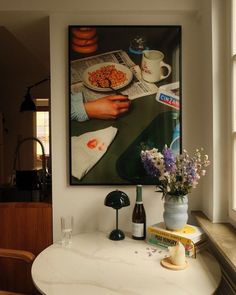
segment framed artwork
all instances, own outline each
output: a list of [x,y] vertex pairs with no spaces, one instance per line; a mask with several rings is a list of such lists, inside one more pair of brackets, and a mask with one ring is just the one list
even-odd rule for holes
[[71,185],[102,185],[155,184],[155,180],[146,175],[140,157],[141,149],[155,147],[162,151],[165,145],[172,148],[178,154],[181,150],[182,133],[181,119],[181,26],[74,26],[69,26],[68,36],[69,42],[69,97],[70,181]]

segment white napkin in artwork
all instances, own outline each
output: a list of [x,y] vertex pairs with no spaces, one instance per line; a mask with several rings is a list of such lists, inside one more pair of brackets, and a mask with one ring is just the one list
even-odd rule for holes
[[77,178],[80,179],[97,163],[106,152],[109,146],[115,137],[118,130],[117,128],[110,126],[110,127],[96,131],[90,132],[85,133],[79,136],[73,136],[71,139],[71,149],[72,171],[72,175]]

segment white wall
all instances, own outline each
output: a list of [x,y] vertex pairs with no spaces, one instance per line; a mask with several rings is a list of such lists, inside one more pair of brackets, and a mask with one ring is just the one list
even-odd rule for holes
[[203,197],[202,208],[209,218],[215,222],[223,222],[227,221],[228,209],[227,209],[230,191],[230,180],[229,157],[230,148],[228,146],[230,142],[230,135],[229,131],[230,125],[230,116],[229,103],[230,101],[229,92],[226,86],[227,84],[228,59],[227,55],[229,43],[229,27],[227,27],[227,7],[229,10],[229,4],[230,0],[221,1],[221,0],[204,1],[201,10],[201,16],[200,20],[201,26],[201,34],[202,38],[201,43],[202,48],[201,52],[203,67],[201,71],[201,78],[200,82],[201,92],[199,96],[202,102],[202,110],[204,125],[201,127],[204,128],[203,137],[203,145],[209,153],[211,162],[211,166],[208,170],[209,177],[203,181],[204,184],[202,193]]
[[[226,29],[227,12],[226,5],[229,1],[227,0],[223,2],[219,0],[212,1],[212,54],[213,64],[212,69],[213,91],[212,100],[213,98],[212,108],[214,116],[213,117],[213,144],[214,148],[213,153],[214,168],[213,181],[213,220],[218,221],[224,221],[227,214],[230,189],[230,164],[232,164],[225,160],[231,158],[227,155],[228,151],[227,145],[230,141],[231,134],[228,133],[228,127],[230,127],[231,120],[230,116],[227,112],[230,102],[230,98],[227,91],[227,78],[229,78],[227,74],[228,68],[227,60],[228,60],[227,54],[228,50],[228,37]],[[224,175],[222,178],[222,171],[224,171]]]
[[[68,132],[68,64],[67,31],[68,25],[79,24],[112,24],[126,24],[154,25],[163,24],[169,24],[182,25],[182,42],[183,46],[182,50],[183,64],[183,129],[184,145],[191,151],[197,146],[202,145],[202,127],[199,118],[202,108],[201,100],[199,98],[201,74],[201,48],[199,40],[199,22],[194,13],[180,13],[165,15],[156,12],[147,14],[141,13],[131,13],[121,14],[113,12],[108,15],[100,13],[75,14],[53,14],[50,18],[51,66],[52,114],[52,146],[53,190],[54,234],[55,241],[60,238],[59,221],[60,215],[71,213],[76,219],[76,232],[98,229],[109,231],[114,227],[115,221],[115,211],[103,205],[105,196],[112,190],[117,188],[126,192],[129,196],[131,200],[131,206],[120,211],[120,216],[121,228],[130,231],[131,227],[131,217],[135,196],[135,186],[126,187],[92,186],[83,186],[71,187],[68,180],[69,158],[68,143],[69,139]],[[148,224],[159,222],[162,218],[163,207],[160,195],[154,192],[154,186],[145,186],[143,191],[148,220]],[[201,186],[190,196],[190,209],[197,209],[201,208]]]
[[55,12],[70,12],[93,11],[96,13],[100,11],[103,13],[107,13],[107,11],[111,11],[116,12],[121,11],[126,13],[128,11],[159,11],[163,12],[167,11],[171,12],[180,11],[178,12],[187,11],[191,11],[197,7],[201,1],[199,0],[178,0],[178,2],[175,0],[170,0],[166,1],[160,0],[148,0],[145,2],[142,0],[135,0],[137,1],[129,0],[130,1],[124,0],[117,1],[105,0],[92,0],[88,1],[80,0],[66,0],[68,1],[60,0],[44,0],[38,1],[20,0],[22,1],[14,0],[11,1],[7,0],[1,0],[0,8],[5,11],[12,11],[14,7],[14,11],[32,11]]
[[[111,230],[114,225],[114,210],[104,207],[103,202],[107,193],[116,188],[107,186],[71,187],[68,183],[68,101],[67,30],[67,26],[73,24],[141,24],[171,24],[182,25],[183,36],[182,40],[183,104],[183,146],[192,152],[195,147],[203,146],[213,162],[208,171],[208,175],[203,179],[198,187],[190,196],[190,209],[203,209],[210,218],[217,221],[225,219],[226,213],[227,185],[225,172],[220,172],[225,168],[222,155],[225,151],[222,141],[226,136],[224,120],[226,120],[224,98],[224,77],[222,69],[219,75],[215,76],[222,67],[222,59],[217,58],[220,56],[224,58],[224,3],[230,0],[150,0],[146,1],[136,0],[125,1],[93,0],[89,1],[75,0],[56,0],[35,2],[26,0],[14,1],[1,0],[0,12],[11,11],[13,6],[15,11],[31,11],[50,15],[51,76],[52,120],[52,150],[53,184],[54,236],[55,241],[59,238],[59,216],[68,213],[73,214],[76,218],[76,232],[81,231],[98,229]],[[148,224],[161,220],[162,210],[161,198],[154,191],[154,187],[144,187],[144,200],[148,217]],[[131,214],[135,195],[135,187],[118,187],[129,195],[132,203],[130,207],[121,210],[121,227],[130,231]]]

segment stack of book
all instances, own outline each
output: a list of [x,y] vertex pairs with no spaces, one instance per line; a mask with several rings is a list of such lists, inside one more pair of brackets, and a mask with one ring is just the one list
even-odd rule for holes
[[164,222],[161,222],[148,227],[147,232],[147,242],[152,245],[167,248],[175,245],[178,241],[182,243],[185,248],[186,256],[191,257],[196,257],[196,253],[203,249],[207,244],[207,237],[203,230],[200,227],[188,224],[184,226],[184,228],[178,231],[170,231],[165,228]]

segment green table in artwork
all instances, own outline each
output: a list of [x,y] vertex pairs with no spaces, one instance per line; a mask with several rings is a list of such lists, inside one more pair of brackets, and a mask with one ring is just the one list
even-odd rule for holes
[[140,158],[140,152],[143,145],[151,147],[157,147],[161,152],[165,144],[169,146],[173,139],[173,134],[176,123],[176,110],[170,107],[157,102],[154,95],[150,95],[133,100],[129,112],[120,118],[113,120],[102,120],[94,119],[84,122],[71,121],[70,131],[72,136],[78,136],[85,133],[102,129],[111,126],[118,128],[117,135],[102,158],[96,164],[81,180],[71,177],[71,184],[102,184],[106,185],[111,184],[135,184],[140,183],[147,184],[151,184],[152,180],[146,176]]

